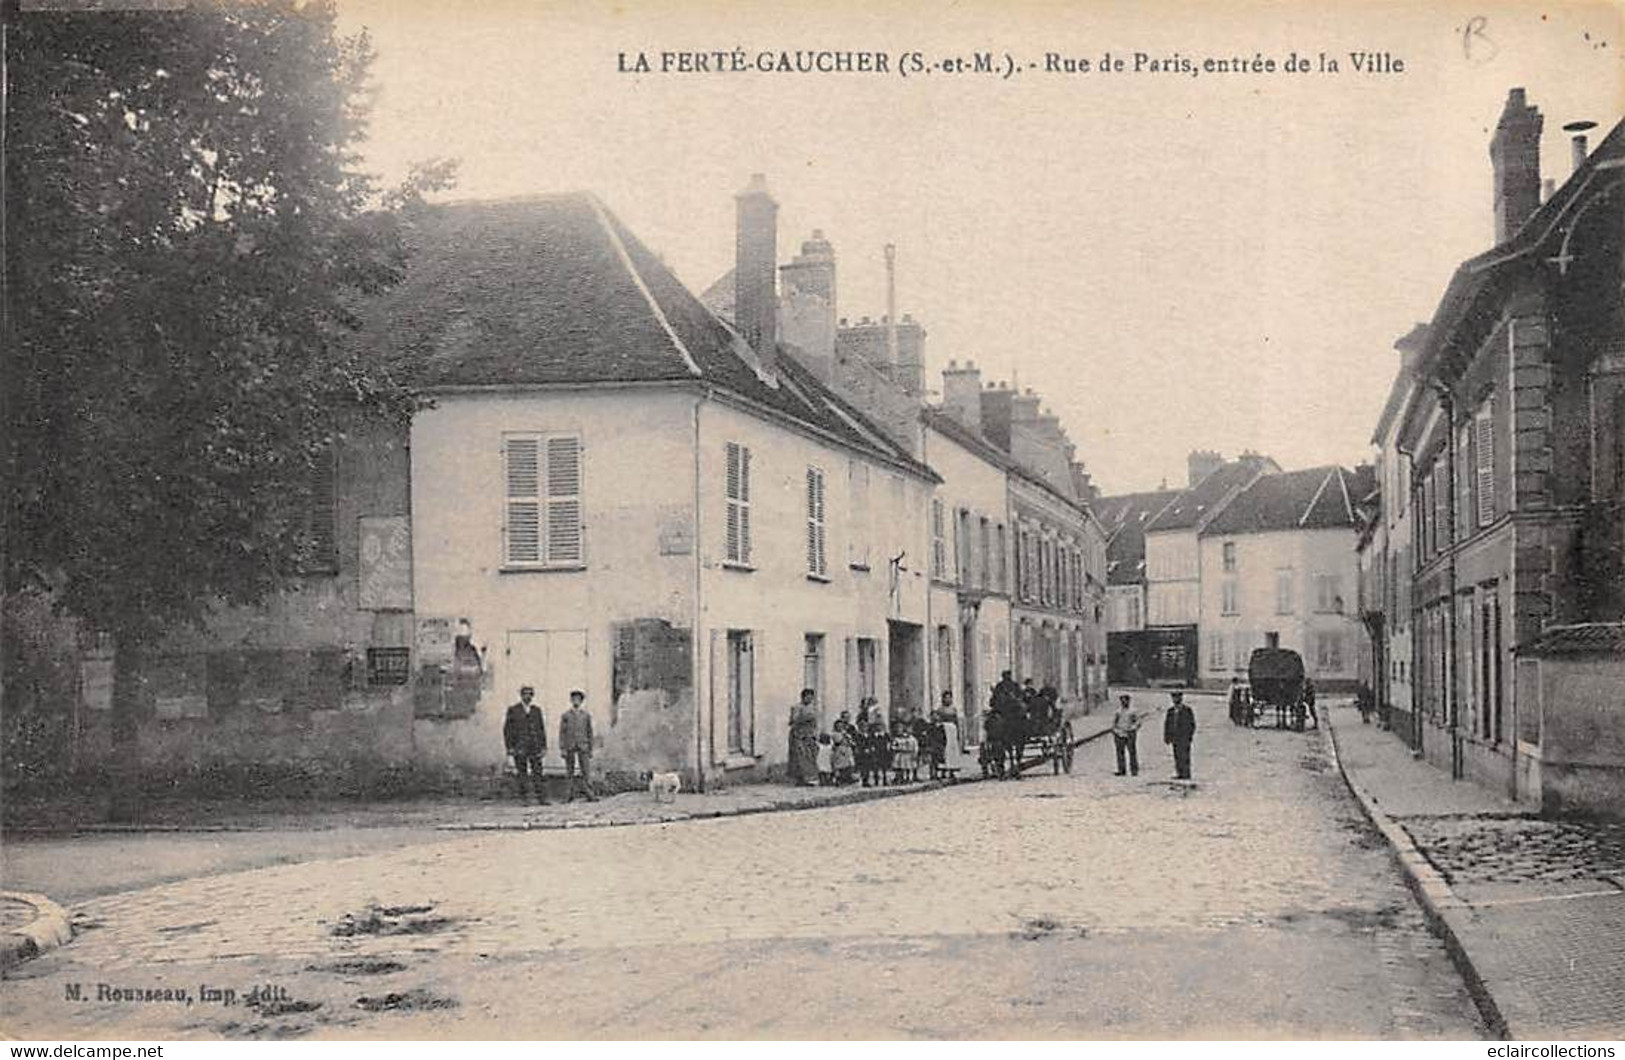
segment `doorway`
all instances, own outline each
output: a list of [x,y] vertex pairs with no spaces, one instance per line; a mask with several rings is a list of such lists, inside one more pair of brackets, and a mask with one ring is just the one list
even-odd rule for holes
[[888,620],[888,634],[889,720],[910,719],[923,712],[925,695],[923,627],[916,624]]

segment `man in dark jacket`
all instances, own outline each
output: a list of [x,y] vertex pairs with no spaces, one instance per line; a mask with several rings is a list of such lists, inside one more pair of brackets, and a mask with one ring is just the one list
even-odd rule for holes
[[593,729],[591,715],[583,709],[585,694],[579,690],[570,692],[571,708],[561,717],[560,730],[560,749],[565,759],[569,793],[567,801],[574,801],[576,794],[576,773],[579,768],[581,784],[589,801],[598,801],[590,782],[590,763],[593,746]]
[[1164,741],[1172,748],[1175,761],[1177,779],[1191,779],[1191,747],[1196,727],[1194,714],[1190,707],[1184,703],[1182,691],[1173,691],[1172,704],[1166,715],[1164,726]]
[[522,802],[532,790],[541,804],[548,804],[542,765],[547,745],[545,718],[539,705],[533,702],[534,690],[530,685],[520,688],[520,701],[510,706],[506,715],[503,732],[507,752],[514,760],[520,797]]

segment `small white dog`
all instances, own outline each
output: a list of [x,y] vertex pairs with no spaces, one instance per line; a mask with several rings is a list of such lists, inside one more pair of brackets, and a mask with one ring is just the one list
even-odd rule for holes
[[651,773],[649,781],[649,792],[655,802],[673,803],[681,788],[681,779],[680,774],[673,772]]

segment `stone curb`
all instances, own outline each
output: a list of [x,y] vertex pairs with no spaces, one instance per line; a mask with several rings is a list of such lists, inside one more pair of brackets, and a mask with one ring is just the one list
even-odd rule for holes
[[1512,1040],[1511,1032],[1498,1005],[1451,922],[1452,918],[1466,915],[1470,905],[1456,895],[1440,872],[1426,857],[1409,834],[1377,805],[1377,799],[1355,779],[1344,765],[1338,750],[1335,726],[1326,710],[1325,741],[1334,764],[1366,817],[1388,843],[1391,856],[1400,869],[1434,934],[1442,940],[1490,1033],[1498,1040]]
[[72,930],[67,913],[59,906],[43,895],[19,892],[0,891],[0,898],[29,905],[34,909],[34,918],[20,929],[4,932],[0,937],[0,972],[6,971],[49,950],[64,944],[72,939]]

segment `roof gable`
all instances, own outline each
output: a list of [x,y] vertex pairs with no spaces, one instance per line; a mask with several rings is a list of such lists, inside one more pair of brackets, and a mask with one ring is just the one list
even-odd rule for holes
[[1264,475],[1236,496],[1204,529],[1204,535],[1227,535],[1279,531],[1354,528],[1357,524],[1346,471],[1339,466],[1331,465],[1292,472]]

